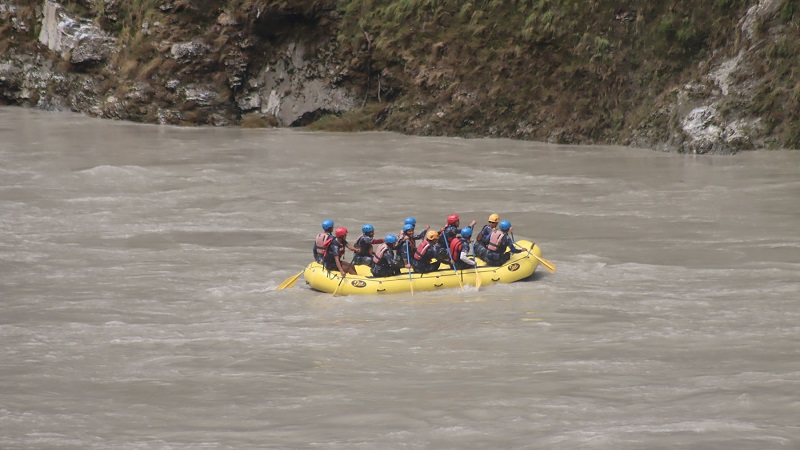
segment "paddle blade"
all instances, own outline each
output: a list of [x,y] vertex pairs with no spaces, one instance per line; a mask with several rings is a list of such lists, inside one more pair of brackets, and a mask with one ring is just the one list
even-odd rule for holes
[[541,264],[547,270],[551,273],[555,273],[556,269],[555,265],[551,262],[541,257],[535,255],[535,254],[531,253]]
[[299,274],[294,275],[286,280],[277,287],[276,290],[281,290],[293,287],[303,272],[297,273]]
[[476,289],[479,289],[481,285],[481,278],[478,271],[477,264],[475,267],[476,281],[475,283]]
[[340,287],[341,287],[342,281],[344,281],[344,278],[342,278],[337,286],[337,287],[332,294],[333,297],[336,297]]
[[408,272],[410,284],[410,290],[412,297],[414,294],[413,283],[413,279],[411,269],[408,269]]
[[[555,273],[556,269],[555,265],[551,262],[543,258],[538,256],[533,252],[522,247],[518,245],[513,240],[513,235],[512,237],[512,244],[523,250],[528,251],[528,254],[532,256],[539,261],[542,266],[551,273]],[[535,247],[535,243],[531,243],[531,250]]]

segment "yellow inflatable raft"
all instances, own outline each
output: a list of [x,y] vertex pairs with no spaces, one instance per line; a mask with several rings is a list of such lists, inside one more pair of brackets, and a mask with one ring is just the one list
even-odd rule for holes
[[530,255],[530,252],[541,258],[541,249],[527,240],[517,241],[517,245],[526,251],[512,255],[507,263],[501,266],[488,266],[478,258],[478,271],[473,268],[455,271],[449,266],[442,264],[440,270],[430,273],[423,274],[412,272],[411,280],[405,268],[400,275],[380,278],[372,278],[369,266],[356,266],[358,275],[347,275],[343,280],[340,273],[328,271],[320,263],[312,262],[304,269],[303,276],[309,286],[316,290],[341,295],[385,294],[411,292],[413,284],[413,291],[426,291],[457,288],[461,286],[476,286],[476,277],[480,276],[480,286],[498,283],[509,283],[525,279],[532,275],[539,264],[539,259]]

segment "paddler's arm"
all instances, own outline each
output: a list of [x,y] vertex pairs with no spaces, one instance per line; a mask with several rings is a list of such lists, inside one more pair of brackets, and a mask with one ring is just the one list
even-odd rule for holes
[[467,251],[462,249],[460,253],[460,260],[465,263],[473,266],[477,264],[474,260],[468,258]]
[[339,270],[342,277],[343,279],[346,275],[345,272],[342,266],[340,259],[338,255],[334,255],[334,260],[335,258],[336,265]]
[[507,235],[503,238],[506,239],[506,245],[507,245],[510,252],[510,253],[514,254],[523,252],[524,250],[520,248],[517,248],[517,244],[510,238],[511,237]]

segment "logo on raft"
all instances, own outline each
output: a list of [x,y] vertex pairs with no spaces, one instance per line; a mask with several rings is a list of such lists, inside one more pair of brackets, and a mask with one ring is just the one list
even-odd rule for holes
[[511,264],[507,267],[509,271],[513,272],[516,271],[520,268],[520,264],[518,263],[514,263],[512,264]]
[[357,288],[361,288],[365,287],[367,283],[365,281],[361,280],[353,280],[352,282],[351,280],[351,285]]

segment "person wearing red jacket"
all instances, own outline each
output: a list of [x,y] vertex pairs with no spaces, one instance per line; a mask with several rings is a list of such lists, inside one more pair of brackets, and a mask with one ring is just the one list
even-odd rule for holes
[[323,258],[323,265],[330,271],[339,271],[343,278],[347,273],[355,275],[356,273],[355,268],[349,263],[341,260],[343,259],[345,253],[345,249],[347,245],[346,238],[348,232],[346,228],[342,227],[336,229],[334,233],[335,239],[330,242]]
[[[438,244],[441,249],[446,249],[446,244],[456,236],[461,233],[460,222],[460,217],[456,214],[452,214],[447,217],[447,225],[443,227],[439,239]],[[473,219],[467,227],[471,228],[477,223]]]
[[456,270],[463,270],[469,268],[473,268],[476,264],[476,262],[468,257],[470,246],[470,239],[472,235],[472,228],[468,227],[462,229],[460,235],[452,238],[449,245],[450,251],[450,259],[454,262]]
[[415,272],[422,273],[427,273],[435,271],[439,269],[440,263],[438,260],[434,261],[438,254],[436,243],[439,238],[439,233],[434,230],[429,230],[426,235],[426,238],[420,243],[411,259],[411,264],[413,267]]

